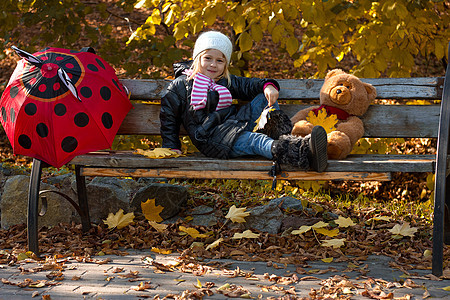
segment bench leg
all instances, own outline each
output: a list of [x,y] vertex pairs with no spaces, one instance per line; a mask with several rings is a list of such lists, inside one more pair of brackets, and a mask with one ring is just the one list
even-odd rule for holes
[[39,196],[40,182],[42,171],[42,161],[33,158],[29,189],[28,200],[27,228],[28,250],[34,253],[39,257],[38,240],[38,212]]
[[79,206],[80,210],[80,215],[82,226],[83,233],[84,232],[88,232],[90,229],[90,223],[89,208],[87,198],[86,184],[85,177],[80,175],[82,174],[81,173],[80,166],[75,166],[76,181]]

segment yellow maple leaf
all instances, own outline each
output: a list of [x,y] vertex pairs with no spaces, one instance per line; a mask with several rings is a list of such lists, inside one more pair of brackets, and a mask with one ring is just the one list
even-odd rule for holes
[[155,199],[149,199],[145,202],[141,202],[141,208],[144,215],[147,220],[150,221],[160,222],[164,220],[158,215],[161,213],[164,208],[164,207],[160,205],[156,206],[155,203]]
[[194,238],[205,238],[209,236],[208,234],[200,234],[199,231],[194,228],[188,228],[183,226],[179,226],[179,230],[189,235]]
[[326,240],[322,240],[323,244],[322,242],[321,246],[329,247],[338,248],[344,245],[345,239],[345,238],[341,239],[336,239]]
[[231,238],[234,239],[251,238],[257,238],[261,235],[258,233],[259,234],[254,233],[250,230],[247,230],[242,233],[235,233],[233,237]]
[[110,213],[109,214],[106,220],[102,220],[107,226],[108,224],[108,229],[112,229],[116,227],[119,229],[123,228],[133,222],[134,217],[134,213],[133,212],[125,214],[124,216],[123,211],[124,213],[123,209],[120,209],[116,214]]
[[167,229],[168,225],[166,224],[161,224],[154,221],[148,221],[151,226],[159,232],[161,233],[165,231]]
[[391,229],[388,231],[395,235],[408,236],[413,237],[415,233],[416,231],[417,233],[418,228],[414,227],[410,227],[410,223],[406,222],[401,225],[397,224]]
[[309,112],[307,117],[306,118],[307,121],[314,125],[319,125],[323,127],[326,131],[328,133],[333,132],[331,131],[337,130],[335,126],[338,122],[337,115],[333,114],[327,117],[327,113],[324,107],[322,109],[318,111],[317,115],[312,111]]
[[329,230],[325,228],[314,228],[314,230],[318,233],[322,234],[326,236],[333,237],[338,235],[339,233],[339,229],[337,228],[330,230]]
[[312,226],[308,226],[305,225],[301,226],[298,230],[294,230],[290,233],[293,234],[302,234],[308,231],[312,228]]
[[336,220],[335,221],[336,224],[338,224],[338,226],[343,228],[351,226],[353,226],[356,224],[350,219],[352,218],[345,218],[341,216],[338,216],[340,217]]
[[322,221],[320,221],[311,226],[312,228],[316,229],[325,227],[329,225],[329,224]]
[[324,262],[327,263],[331,263],[333,261],[333,257],[329,257],[327,258],[320,259]]
[[235,204],[234,206],[230,207],[229,211],[225,217],[225,218],[230,219],[234,224],[234,222],[241,223],[245,222],[244,216],[245,217],[251,214],[248,212],[246,212],[246,207],[242,208],[236,208]]
[[218,239],[206,247],[206,251],[207,250],[217,247],[223,240],[223,238],[220,238]]
[[163,158],[178,157],[181,155],[174,151],[173,151],[168,148],[156,148],[152,150],[135,149],[135,153],[146,156],[146,157],[156,159]]

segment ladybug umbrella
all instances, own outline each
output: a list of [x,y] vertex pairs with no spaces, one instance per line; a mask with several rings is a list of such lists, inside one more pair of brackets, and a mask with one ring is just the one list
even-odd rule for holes
[[128,97],[128,92],[116,77],[114,69],[95,53],[92,48],[85,48],[81,51],[75,51],[57,48],[47,48],[32,55],[13,46],[13,48],[23,59],[19,61],[0,100],[1,115],[0,120],[12,146],[14,153],[29,156],[43,161],[58,168],[71,160],[75,156],[89,152],[111,147],[113,140],[122,121],[132,106]]

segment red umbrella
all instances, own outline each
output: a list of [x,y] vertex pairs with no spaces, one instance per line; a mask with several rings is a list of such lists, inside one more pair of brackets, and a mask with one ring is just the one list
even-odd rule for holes
[[11,143],[15,154],[20,154],[36,158],[58,168],[68,162],[74,157],[81,154],[102,149],[110,148],[118,129],[124,118],[132,106],[128,97],[128,92],[118,79],[113,68],[104,60],[95,54],[92,48],[85,48],[81,51],[75,51],[57,48],[47,48],[32,55],[20,49],[12,47],[23,59],[19,61],[0,100],[1,115],[0,120]]

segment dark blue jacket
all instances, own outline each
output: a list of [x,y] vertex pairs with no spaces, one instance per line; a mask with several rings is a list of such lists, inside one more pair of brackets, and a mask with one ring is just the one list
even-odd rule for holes
[[264,85],[268,82],[272,82],[279,90],[279,85],[275,80],[240,77],[231,75],[231,83],[229,87],[225,78],[220,79],[217,83],[228,88],[233,98],[242,101],[247,101],[246,105],[234,105],[215,112],[218,101],[218,93],[214,91],[208,93],[206,108],[195,111],[190,105],[193,80],[188,81],[186,76],[181,72],[189,67],[189,63],[179,63],[174,65],[176,78],[171,82],[161,100],[161,108],[160,112],[162,147],[169,148],[181,149],[181,143],[179,139],[180,126],[183,125],[191,140],[200,152],[209,157],[227,159],[236,138],[244,129],[250,120],[250,101],[263,91]]

